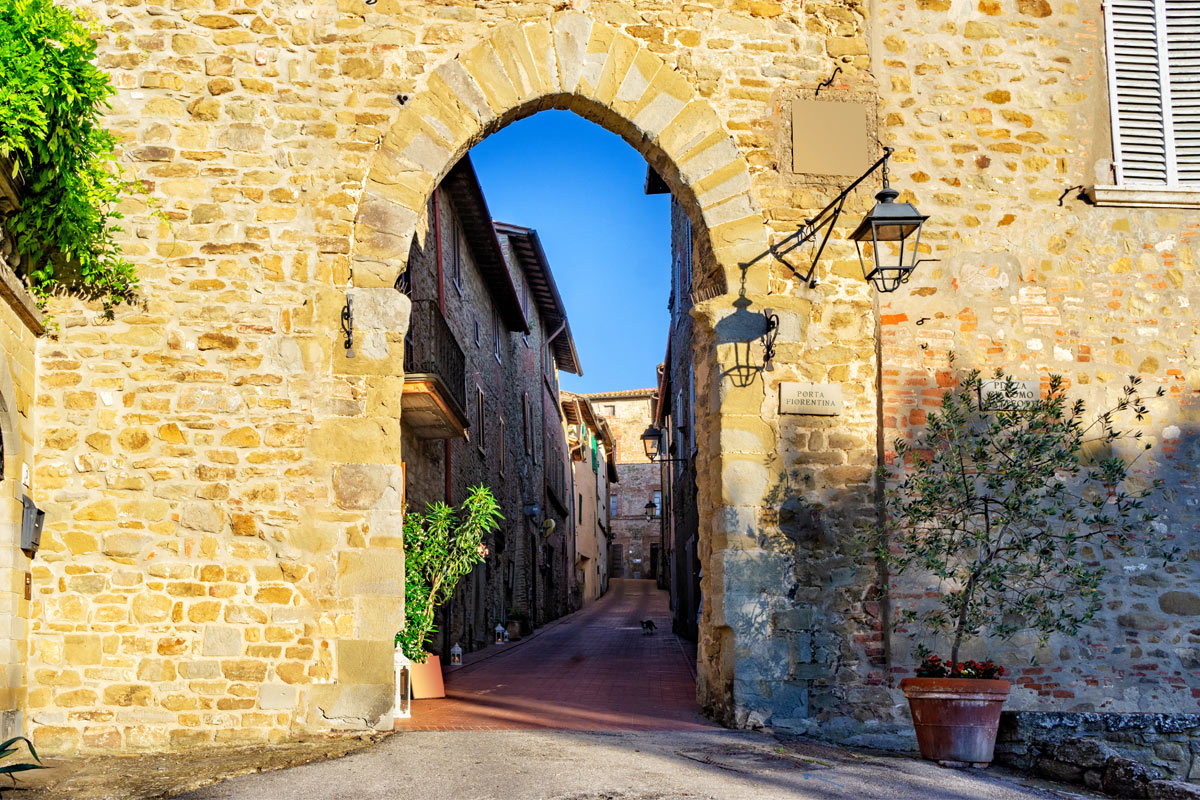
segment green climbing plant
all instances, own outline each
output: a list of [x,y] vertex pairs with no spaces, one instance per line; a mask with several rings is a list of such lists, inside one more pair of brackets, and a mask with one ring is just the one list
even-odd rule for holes
[[[968,637],[991,635],[1002,641],[1025,629],[1034,632],[1042,644],[1055,633],[1075,635],[1101,608],[1107,557],[1143,550],[1147,556],[1169,562],[1180,556],[1145,503],[1160,484],[1130,480],[1133,463],[1150,445],[1141,441],[1141,432],[1122,428],[1122,421],[1141,420],[1149,413],[1139,377],[1132,376],[1112,408],[1090,418],[1082,401],[1069,402],[1063,378],[1051,375],[1046,394],[1035,399],[1020,398],[1014,379],[997,370],[994,384],[986,384],[975,370],[943,395],[941,406],[913,438],[895,442],[896,461],[879,478],[887,481],[882,520],[860,539],[893,576],[909,571],[931,578],[939,590],[934,602],[918,599],[902,605],[895,623],[909,634],[950,638],[949,674],[957,674],[961,642]],[[922,642],[918,654],[929,655]]]
[[25,279],[41,303],[58,285],[69,285],[104,301],[106,309],[133,298],[138,282],[132,265],[122,255],[114,235],[119,232],[117,204],[126,193],[142,189],[138,183],[126,179],[117,162],[117,138],[102,126],[102,115],[115,91],[107,74],[94,64],[99,27],[79,12],[60,7],[50,0],[0,0],[0,157],[11,162],[13,174],[20,180],[20,205],[3,223],[26,262]]
[[395,635],[395,643],[414,664],[426,661],[426,642],[436,630],[434,618],[437,607],[450,599],[460,580],[489,555],[485,540],[486,535],[495,530],[503,517],[492,493],[484,487],[478,486],[469,490],[467,498],[458,510],[441,502],[428,504],[424,512],[406,511],[404,521],[405,578],[405,626]]

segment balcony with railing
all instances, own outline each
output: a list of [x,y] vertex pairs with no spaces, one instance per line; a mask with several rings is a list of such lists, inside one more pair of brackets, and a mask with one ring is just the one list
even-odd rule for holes
[[419,300],[413,302],[409,331],[406,337],[404,360],[405,380],[402,404],[403,424],[420,438],[443,439],[464,437],[468,426],[465,391],[465,356],[435,301]]

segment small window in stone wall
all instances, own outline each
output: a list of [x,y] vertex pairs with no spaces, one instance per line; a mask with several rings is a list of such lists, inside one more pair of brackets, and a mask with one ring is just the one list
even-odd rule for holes
[[461,242],[462,234],[456,219],[451,226],[451,276],[453,284],[460,295],[462,294],[462,249]]
[[524,445],[526,455],[532,455],[532,444],[531,413],[529,395],[527,391],[522,397],[523,433]]
[[481,346],[481,331],[479,323],[478,318],[474,318],[474,339],[476,346]]
[[618,516],[618,495],[612,494],[614,495],[610,495],[609,504],[609,513],[610,517],[614,517]]
[[501,323],[498,309],[493,311],[493,347],[495,356],[498,362],[501,356]]
[[484,431],[485,409],[485,400],[483,390],[477,386],[476,407],[477,443],[480,453],[486,452]]
[[498,464],[498,470],[501,477],[505,475],[506,464],[505,463],[505,457],[507,444],[505,432],[506,431],[504,419],[502,417],[499,421],[499,429]]

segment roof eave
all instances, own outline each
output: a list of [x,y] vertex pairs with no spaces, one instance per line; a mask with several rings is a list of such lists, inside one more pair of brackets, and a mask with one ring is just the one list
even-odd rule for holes
[[[443,183],[459,210],[459,219],[465,229],[470,225],[472,235],[468,237],[482,274],[504,324],[509,330],[524,333],[530,330],[508,267],[480,184],[469,155],[465,155],[450,171]],[[464,215],[465,210],[471,210],[474,214]]]

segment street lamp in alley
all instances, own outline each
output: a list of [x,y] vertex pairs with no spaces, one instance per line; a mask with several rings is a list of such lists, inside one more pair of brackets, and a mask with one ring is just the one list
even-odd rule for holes
[[653,521],[658,515],[658,509],[657,505],[651,497],[644,507],[646,521],[649,522]]
[[658,459],[661,443],[661,431],[652,424],[644,431],[641,437],[647,459],[653,462]]
[[651,423],[646,429],[641,436],[646,456],[648,460],[654,463],[669,463],[686,461],[688,459],[676,459],[663,457],[661,450],[662,438],[662,430]]

